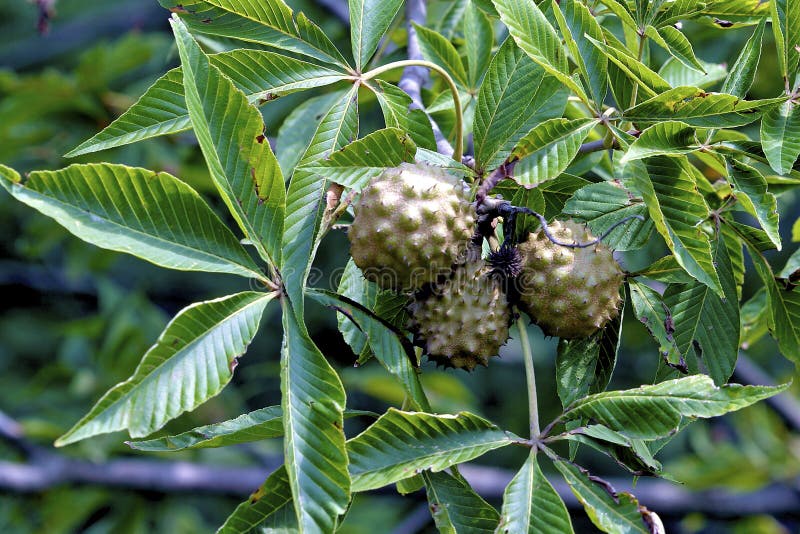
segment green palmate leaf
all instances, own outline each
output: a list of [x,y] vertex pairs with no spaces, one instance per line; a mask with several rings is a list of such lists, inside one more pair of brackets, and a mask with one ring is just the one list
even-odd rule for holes
[[316,60],[347,67],[347,63],[341,54],[321,30],[301,13],[294,21],[292,10],[281,0],[182,0],[178,3],[174,0],[159,0],[160,4],[180,17],[193,32],[202,33],[257,43],[304,55]]
[[639,249],[644,246],[652,235],[653,223],[647,216],[647,208],[642,199],[636,197],[624,186],[609,182],[586,185],[574,193],[564,206],[563,213],[587,223],[594,235],[601,235],[623,218],[638,215],[646,220],[632,220],[628,223],[618,227],[602,240],[612,250],[622,251]]
[[800,153],[800,107],[792,100],[788,100],[772,108],[764,114],[761,124],[760,130],[762,147],[772,169],[779,174],[789,174]]
[[[185,101],[182,69],[178,68],[169,71],[148,88],[139,100],[106,128],[68,153],[65,157],[71,157],[120,146],[157,136],[175,133],[189,129],[191,125]],[[328,85],[345,79],[346,75],[331,69],[267,51],[240,49],[209,56],[210,61],[244,93],[250,102],[257,103],[301,90]]]
[[711,63],[700,61],[704,68],[705,73],[699,71],[693,68],[688,68],[676,59],[670,57],[661,67],[657,72],[671,87],[686,86],[690,86],[708,89],[725,79],[728,73],[725,63]]
[[[303,299],[303,290],[319,240],[319,229],[324,210],[323,196],[328,182],[325,178],[314,173],[298,169],[293,175],[287,192],[287,215],[284,225],[282,274],[285,287],[295,312],[302,316],[304,304]],[[299,163],[300,165],[315,161],[341,147],[356,138],[358,129],[357,92],[359,86],[355,86],[339,97],[326,112],[318,126]]]
[[545,120],[559,117],[563,114],[567,97],[566,91],[561,90],[561,84],[553,77],[546,75],[544,69],[532,61],[515,43],[513,39],[506,39],[493,59],[478,93],[474,124],[474,140],[476,167],[483,170],[495,168],[504,161],[518,141],[535,125]]
[[416,151],[416,146],[411,138],[398,128],[387,128],[372,133],[347,145],[317,161],[312,161],[299,168],[306,172],[316,173],[330,181],[358,190],[367,185],[370,180],[380,174],[388,168],[397,166],[404,162],[413,162]]
[[224,422],[199,427],[177,435],[147,440],[127,442],[130,447],[137,450],[152,451],[174,451],[188,449],[213,448],[279,437],[283,435],[282,412],[279,406],[272,406],[254,411]]
[[800,361],[800,288],[796,287],[787,288],[775,278],[771,267],[759,249],[758,242],[754,243],[751,237],[743,233],[741,226],[730,225],[743,239],[747,245],[756,271],[764,284],[767,292],[767,299],[769,312],[768,323],[770,333],[777,340],[779,348],[782,354],[796,363]]
[[687,377],[628,390],[603,392],[577,400],[565,413],[565,419],[590,418],[628,437],[649,440],[668,435],[678,427],[682,417],[695,417],[706,418],[719,416],[740,409],[777,394],[786,389],[789,384],[774,387],[760,386],[743,386],[734,384],[717,387],[709,376],[694,375]]
[[598,109],[602,106],[608,89],[607,68],[608,60],[585,35],[589,36],[596,41],[603,41],[603,33],[601,27],[587,7],[582,3],[576,0],[569,0],[559,3],[553,2],[552,10],[572,56],[580,71],[586,83],[590,94]]
[[559,459],[554,461],[554,465],[563,476],[573,492],[582,504],[592,522],[602,531],[615,534],[650,534],[651,530],[645,524],[640,506],[635,498],[627,493],[617,493],[606,482],[591,477],[586,470],[568,461]]
[[306,149],[309,145],[321,121],[334,104],[342,98],[346,91],[342,90],[328,93],[308,99],[292,110],[282,123],[277,135],[276,144],[276,155],[286,181],[291,178],[298,163],[303,156]]
[[[590,182],[583,178],[566,173],[564,173],[552,180],[548,180],[536,186],[542,196],[545,206],[543,214],[549,220],[551,220],[562,212],[567,201],[574,193],[589,184]],[[524,176],[526,171],[526,160],[522,160],[521,163],[515,170],[520,176]]]
[[388,371],[399,380],[407,394],[414,409],[429,410],[429,405],[419,380],[418,374],[412,363],[416,358],[413,348],[403,335],[390,324],[356,302],[331,292],[321,290],[311,289],[307,292],[310,297],[345,314],[349,319],[356,323],[361,331],[366,335],[369,346],[375,356]]
[[573,530],[569,514],[563,501],[544,475],[538,464],[536,453],[532,452],[521,469],[514,477],[505,490],[500,520],[497,532],[508,533],[531,534],[572,533]]
[[653,125],[643,130],[641,134],[631,145],[624,155],[621,163],[661,155],[676,155],[690,153],[700,148],[695,129],[687,124],[679,121],[665,121]]
[[466,51],[468,78],[469,87],[475,89],[479,86],[479,82],[492,58],[492,48],[494,44],[494,33],[491,21],[474,3],[470,2],[464,14],[464,35],[467,36],[464,47]]
[[173,269],[229,273],[262,279],[259,269],[231,232],[192,188],[168,174],[114,164],[70,165],[60,171],[36,171],[23,181],[16,171],[0,164],[0,184],[16,198],[55,220],[76,236],[97,246],[112,250],[129,253],[161,266]]
[[298,322],[296,312],[290,309],[293,304],[287,299],[282,299],[284,336],[281,363],[281,383],[284,437],[284,456],[300,532],[332,532],[340,515],[345,511],[350,498],[350,480],[347,470],[348,463],[343,430],[343,414],[346,400],[345,392],[339,377],[310,338],[303,324]]
[[508,445],[519,439],[478,416],[464,412],[454,415],[435,415],[426,413],[404,412],[392,408],[365,431],[347,442],[350,459],[350,471],[353,482],[353,491],[364,491],[381,487],[401,480],[423,470],[441,471],[453,465],[471,460],[491,450]]
[[770,3],[772,27],[775,39],[780,70],[788,90],[795,88],[788,85],[795,83],[794,78],[797,74],[800,57],[798,50],[800,46],[800,3],[796,0],[775,0]]
[[423,26],[413,23],[415,29],[420,43],[420,48],[425,59],[444,68],[460,88],[465,89],[469,87],[467,74],[460,56],[455,48],[450,41],[434,30],[429,29]]
[[581,144],[598,122],[592,119],[578,119],[572,120],[561,118],[549,120],[535,127],[519,140],[509,156],[509,160],[513,161],[525,159],[526,173],[524,177],[515,177],[523,185],[534,185],[554,178],[565,171],[577,154]]
[[403,0],[348,0],[349,7],[352,48],[356,69],[360,72],[370,59],[376,50],[381,39],[385,34],[403,3]]
[[[343,272],[338,286],[337,293],[360,304],[370,310],[374,309],[381,291],[376,284],[365,279],[361,271],[350,257]],[[344,339],[356,355],[362,355],[365,351],[369,351],[368,339],[362,328],[343,312],[338,312],[337,316],[338,328]]]
[[[146,451],[161,452],[206,448],[214,448],[265,440],[283,436],[282,411],[280,406],[272,406],[244,414],[231,420],[195,428],[189,431],[176,435],[152,439],[126,442],[133,449]],[[377,416],[369,412],[353,410],[346,410],[344,418],[362,416]]]
[[186,411],[190,411],[220,392],[231,379],[237,358],[243,354],[256,332],[265,307],[273,296],[255,292],[245,292],[219,299],[195,304],[183,309],[168,325],[155,344],[147,352],[131,377],[108,391],[82,420],[56,441],[56,446],[63,446],[96,435],[127,429],[132,437],[145,437]]
[[670,255],[661,258],[652,263],[651,265],[635,274],[654,280],[666,283],[687,283],[693,279],[680,265],[677,261],[674,256]]
[[430,509],[437,528],[440,533],[456,534],[464,532],[493,534],[500,518],[496,510],[473,490],[466,481],[444,472],[423,472],[422,476],[424,480]]
[[530,58],[545,69],[547,73],[555,77],[585,102],[588,98],[580,86],[570,75],[567,59],[558,34],[535,2],[520,2],[516,0],[492,0],[495,7],[498,12],[503,23],[507,26],[509,33],[523,51],[528,54]]
[[744,101],[732,95],[721,93],[709,93],[694,87],[677,87],[656,96],[624,112],[626,120],[645,123],[672,120],[683,121],[691,126],[712,128],[721,127],[726,128],[746,125],[759,119],[762,114],[786,100],[784,97],[762,100]]
[[662,235],[679,264],[694,278],[708,286],[721,295],[722,289],[712,260],[710,243],[708,237],[697,225],[709,216],[708,208],[702,196],[697,190],[692,176],[684,167],[687,163],[675,158],[657,156],[648,160],[646,167],[633,162],[627,166],[626,170],[634,169],[630,181],[642,194],[650,215],[658,232]]
[[714,248],[714,261],[723,290],[724,298],[717,297],[708,287],[694,280],[687,284],[674,284],[669,286],[664,295],[664,302],[671,312],[675,331],[675,341],[681,355],[685,355],[695,346],[699,347],[701,355],[709,374],[717,384],[723,384],[728,380],[733,372],[738,355],[740,330],[739,301],[731,261],[724,243],[718,240]]
[[763,18],[754,31],[743,48],[730,70],[720,91],[726,93],[742,98],[744,98],[750,89],[754,80],[760,59],[763,36],[767,18]]
[[621,23],[626,27],[633,30],[637,30],[639,28],[639,24],[635,21],[630,10],[626,4],[617,0],[600,0],[600,3],[606,6],[613,14],[619,18]]
[[700,71],[705,72],[703,65],[697,58],[689,41],[684,34],[673,26],[665,26],[657,29],[652,26],[648,26],[645,34],[671,55],[686,66]]
[[[217,531],[217,534],[244,534],[254,530],[275,515],[282,515],[285,508],[290,508],[292,504],[292,494],[286,466],[281,466],[271,474],[261,486],[245,501],[240,504]],[[293,526],[297,527],[295,518]]]
[[[661,2],[661,8],[655,15],[651,22],[652,25],[659,28],[669,25],[673,25],[684,20],[695,18],[706,6],[708,2],[701,0],[677,0],[673,2]],[[736,2],[727,2],[729,4]]]
[[[629,279],[631,301],[635,315],[644,325],[659,345],[659,353],[667,362],[673,365],[684,365],[681,361],[681,353],[677,346],[674,336],[674,328],[672,320],[672,314],[665,304],[660,294],[648,286],[634,279]],[[684,271],[675,263],[676,267],[683,273]]]
[[[588,41],[603,55],[625,75],[629,80],[636,84],[645,96],[652,97],[670,89],[669,84],[655,72],[650,69],[621,46],[611,46],[591,37],[587,37]],[[617,102],[622,107],[627,107],[628,102]]]
[[777,201],[774,195],[768,191],[766,178],[754,168],[732,157],[729,161],[729,172],[728,180],[740,204],[745,210],[756,218],[772,242],[779,251],[782,247],[779,231],[779,215],[777,209]]
[[403,129],[419,147],[436,151],[436,143],[429,118],[422,109],[412,109],[412,100],[406,93],[397,87],[381,80],[376,80],[375,83],[370,83],[366,86],[372,90],[377,98],[382,110],[386,126]]
[[275,265],[279,264],[281,252],[280,246],[285,205],[284,181],[279,165],[265,137],[263,120],[257,108],[249,104],[245,95],[213,66],[178,18],[171,20],[182,63],[187,106],[192,124],[206,161],[212,178],[226,205],[242,230],[261,256]]
[[731,22],[739,22],[753,24],[761,21],[765,16],[769,15],[770,7],[769,3],[762,0],[706,0],[706,7],[702,10],[703,14],[710,17],[722,19]]
[[590,394],[604,391],[608,385],[614,370],[621,337],[622,319],[624,312],[624,307],[618,316],[595,334],[583,339],[559,340],[556,359],[556,373],[557,391],[562,404],[565,408],[578,399]]

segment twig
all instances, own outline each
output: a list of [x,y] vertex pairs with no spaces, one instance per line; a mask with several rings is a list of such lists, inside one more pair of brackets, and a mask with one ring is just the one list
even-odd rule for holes
[[[416,60],[424,60],[413,23],[414,22],[423,26],[426,22],[426,6],[424,0],[406,0],[406,14],[408,38],[407,50],[409,59]],[[422,88],[428,80],[428,69],[416,66],[411,66],[404,69],[398,87],[408,94],[416,108],[426,111],[421,95]],[[425,112],[429,119],[432,127],[437,146],[437,151],[443,155],[452,156],[454,149],[447,140],[436,122]]]
[[521,315],[517,321],[517,328],[519,332],[522,348],[526,374],[528,403],[529,408],[530,436],[531,440],[537,440],[540,434],[540,430],[538,408],[538,399],[533,358],[530,342],[528,338],[527,329],[524,320]]

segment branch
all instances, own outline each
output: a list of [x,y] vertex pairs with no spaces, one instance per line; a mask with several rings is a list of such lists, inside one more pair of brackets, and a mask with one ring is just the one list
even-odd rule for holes
[[[428,70],[422,67],[411,66],[405,68],[397,86],[408,94],[412,101],[414,107],[423,110],[429,118],[437,145],[437,152],[449,156],[453,156],[454,150],[447,140],[438,125],[427,113],[421,97],[422,86],[428,81],[429,74]],[[406,12],[408,39],[407,49],[409,60],[424,60],[416,33],[412,21],[423,26],[426,22],[426,6],[424,0],[406,0]]]
[[[616,137],[614,137],[611,142],[611,146],[607,146],[607,139],[602,139],[585,143],[579,147],[578,154],[586,154],[607,149],[614,149],[619,148],[619,143]],[[626,132],[626,133],[635,137],[638,137],[642,132],[638,130],[633,129]]]

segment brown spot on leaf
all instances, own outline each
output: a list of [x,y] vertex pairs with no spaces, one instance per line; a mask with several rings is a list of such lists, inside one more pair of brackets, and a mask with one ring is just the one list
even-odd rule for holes
[[234,357],[229,364],[229,369],[232,375],[237,365],[238,367],[238,357]]
[[173,13],[183,14],[187,14],[190,12],[181,4],[177,4],[177,5],[171,8],[169,8],[169,11]]
[[717,18],[714,18],[714,23],[718,25],[723,28],[729,28],[733,26],[735,24],[731,21]]
[[200,21],[205,24],[209,24],[212,23],[212,19],[211,18],[207,18]]
[[256,140],[259,144],[263,144],[266,138],[265,135],[261,134],[257,136],[256,135]]

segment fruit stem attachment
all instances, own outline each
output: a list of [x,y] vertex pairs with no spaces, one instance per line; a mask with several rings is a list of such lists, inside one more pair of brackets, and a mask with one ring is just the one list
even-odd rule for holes
[[453,99],[455,110],[455,125],[456,135],[453,158],[456,162],[461,163],[463,152],[463,113],[457,87],[451,76],[440,66],[428,61],[422,60],[409,59],[392,62],[373,69],[361,75],[360,80],[362,83],[368,81],[388,71],[396,69],[417,66],[426,68],[437,73],[444,78],[448,85]]
[[521,314],[517,321],[517,328],[519,332],[525,366],[528,395],[529,414],[530,426],[530,439],[535,442],[539,439],[540,432],[538,408],[538,401],[532,352],[530,343],[527,332],[527,327]]

